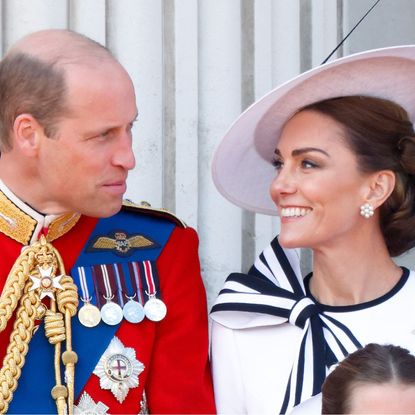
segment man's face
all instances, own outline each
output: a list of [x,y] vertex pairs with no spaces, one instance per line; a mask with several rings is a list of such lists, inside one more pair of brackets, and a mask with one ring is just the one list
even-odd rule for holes
[[127,172],[136,165],[132,149],[131,127],[137,115],[134,89],[130,78],[116,62],[97,62],[95,66],[68,65],[66,69],[67,77],[69,114],[64,114],[64,118],[56,126],[57,133],[55,138],[42,137],[39,152],[38,172],[42,187],[43,197],[46,201],[47,212],[56,214],[71,211],[79,212],[92,217],[107,217],[119,211],[126,188]]

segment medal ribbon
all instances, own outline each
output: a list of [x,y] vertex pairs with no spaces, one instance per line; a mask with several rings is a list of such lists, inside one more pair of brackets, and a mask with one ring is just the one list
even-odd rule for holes
[[139,274],[142,276],[142,281],[148,298],[156,297],[158,293],[159,289],[159,280],[157,270],[155,264],[151,261],[147,260],[142,262],[141,266],[143,272]]
[[120,289],[117,287],[116,280],[112,267],[107,265],[98,265],[93,267],[96,284],[97,283],[100,300],[104,298],[107,302],[115,299],[115,303],[117,300],[114,298],[116,293],[119,302],[121,296]]
[[95,304],[97,296],[97,288],[94,280],[92,277],[92,272],[91,267],[77,267],[74,276],[78,275],[78,280],[79,284],[78,285],[81,289],[82,294],[81,299],[84,303],[88,303]]
[[132,280],[134,287],[138,297],[137,299],[142,305],[144,304],[143,293],[143,288],[141,280],[141,275],[140,268],[137,262],[133,262],[128,264],[128,265],[130,269],[130,275],[133,275],[134,277]]
[[124,305],[123,291],[124,289],[123,284],[125,281],[122,265],[118,263],[114,263],[113,265],[112,263],[112,268],[115,282],[116,282],[119,301],[120,306],[123,307]]
[[[81,291],[82,294],[81,299],[84,303],[88,303],[92,301],[92,297],[90,294],[90,290],[88,286],[88,279],[86,277],[85,267],[77,267],[76,270],[78,274]],[[92,290],[93,292],[94,288],[95,287],[91,286]],[[92,280],[90,279],[89,279],[90,282]]]
[[142,294],[137,287],[137,277],[135,274],[140,272],[138,267],[136,263],[134,268],[134,263],[128,263],[125,268],[122,266],[123,278],[121,278],[121,283],[122,291],[128,300],[133,299],[137,296],[137,302],[142,303]]

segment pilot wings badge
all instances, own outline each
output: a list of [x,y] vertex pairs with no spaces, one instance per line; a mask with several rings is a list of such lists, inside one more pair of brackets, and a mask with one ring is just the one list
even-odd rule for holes
[[91,241],[88,246],[87,252],[111,251],[118,256],[130,256],[136,249],[155,248],[159,246],[157,243],[148,237],[143,235],[128,235],[128,233],[124,231],[117,231],[105,236],[98,236]]

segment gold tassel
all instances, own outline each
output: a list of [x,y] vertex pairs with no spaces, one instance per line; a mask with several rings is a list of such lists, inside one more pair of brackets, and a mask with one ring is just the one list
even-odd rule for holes
[[[45,318],[45,333],[50,343],[55,346],[54,362],[55,372],[55,385],[51,392],[52,396],[56,401],[58,415],[73,414],[76,354],[72,349],[71,319],[76,313],[78,305],[78,299],[77,288],[71,277],[66,275],[62,258],[57,250],[42,235],[40,240],[25,248],[17,259],[9,274],[0,299],[0,332],[4,330],[13,313],[17,309],[16,318],[10,340],[0,373],[0,412],[5,414],[13,397],[13,393],[17,388],[20,375],[34,330],[36,319]],[[67,385],[63,385],[60,366],[61,358],[65,366]],[[41,301],[46,295],[51,298],[49,310]],[[66,339],[66,349],[62,355],[62,344]]]

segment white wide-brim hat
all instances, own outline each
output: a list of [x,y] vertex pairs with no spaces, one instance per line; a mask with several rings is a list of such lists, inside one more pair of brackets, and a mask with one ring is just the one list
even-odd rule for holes
[[415,120],[415,45],[408,45],[372,50],[344,57],[310,70],[281,85],[257,101],[238,117],[223,138],[214,155],[212,167],[213,180],[220,193],[231,202],[247,210],[272,215],[278,214],[269,194],[269,188],[275,175],[275,169],[272,163],[274,152],[283,126],[298,110],[309,104],[329,98],[356,95],[372,96],[391,100],[399,104],[407,111],[412,122]]

